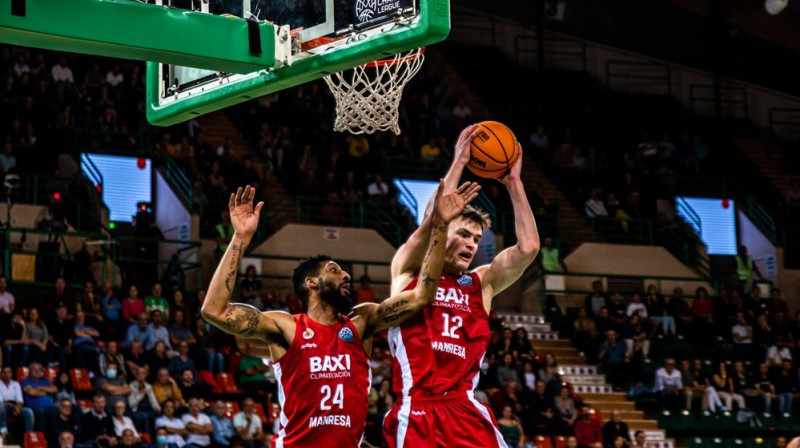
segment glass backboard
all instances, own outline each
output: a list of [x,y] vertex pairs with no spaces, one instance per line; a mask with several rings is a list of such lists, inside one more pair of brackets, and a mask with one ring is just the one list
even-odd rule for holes
[[275,25],[275,66],[245,74],[236,74],[154,62],[148,63],[148,119],[152,124],[171,125],[193,117],[300,84],[374,60],[443,40],[449,32],[449,0],[155,0],[171,7],[261,22],[267,21]]

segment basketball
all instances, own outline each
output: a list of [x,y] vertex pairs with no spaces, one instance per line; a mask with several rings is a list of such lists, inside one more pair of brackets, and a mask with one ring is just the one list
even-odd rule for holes
[[512,131],[504,124],[494,121],[485,121],[478,124],[479,132],[471,142],[471,154],[468,169],[478,176],[486,178],[496,178],[504,176],[518,160],[520,153],[516,138]]

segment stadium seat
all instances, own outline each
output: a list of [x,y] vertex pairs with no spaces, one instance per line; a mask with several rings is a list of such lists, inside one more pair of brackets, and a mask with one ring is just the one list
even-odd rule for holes
[[82,411],[86,411],[90,410],[93,406],[92,400],[86,399],[77,399],[76,401],[78,406],[79,406]]
[[777,429],[780,431],[795,433],[800,433],[800,423],[790,413],[784,413],[778,416]]
[[708,440],[708,444],[709,448],[731,448],[731,446],[730,439],[721,438],[717,437],[715,437]]
[[267,416],[261,403],[255,403],[255,413],[261,420],[263,424],[268,424],[272,421]]
[[534,444],[535,444],[537,448],[553,448],[552,442],[549,436],[538,435],[534,437]]
[[211,372],[207,371],[198,371],[199,382],[208,384],[213,387],[213,393],[218,394],[225,392],[219,387],[218,383]]
[[231,401],[227,401],[226,403],[225,401],[226,409],[226,415],[227,417],[232,419],[234,415],[236,415],[240,410],[238,403]]
[[[759,413],[758,418],[760,421],[762,426],[760,428],[756,427],[750,429],[761,431],[762,430],[773,430],[777,429],[778,425],[778,419],[775,414],[767,413]],[[746,424],[741,424],[746,426]]]
[[16,381],[20,382],[25,379],[28,378],[30,372],[28,367],[21,366],[17,368],[17,372],[16,377],[17,375]]
[[54,383],[56,383],[59,374],[59,370],[56,368],[52,367],[48,367],[44,369],[44,378]]
[[70,370],[70,375],[73,388],[76,392],[89,392],[94,390],[89,377],[87,369],[74,368]]
[[697,437],[694,437],[690,439],[690,448],[708,448],[708,446],[705,439]]
[[754,438],[745,439],[745,448],[773,448],[775,445],[775,439],[771,438],[765,439],[761,437],[756,437]]
[[555,448],[566,448],[567,444],[567,440],[565,436],[556,436],[554,437],[555,443]]
[[152,446],[151,440],[149,434],[143,431],[141,432],[139,432],[140,437],[142,442],[147,444],[148,446]]
[[219,372],[216,379],[219,387],[224,393],[229,394],[242,394],[243,392],[238,387],[235,382],[232,374],[225,372]]
[[24,438],[24,448],[47,448],[47,443],[43,433],[31,431],[32,432],[26,432]]

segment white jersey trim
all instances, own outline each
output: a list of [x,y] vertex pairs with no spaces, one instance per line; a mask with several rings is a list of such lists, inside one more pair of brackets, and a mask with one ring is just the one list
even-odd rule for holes
[[411,407],[411,400],[409,393],[413,385],[413,378],[407,352],[402,337],[401,327],[391,327],[388,332],[388,340],[394,356],[401,368],[403,385],[402,390],[402,397],[403,403],[398,414],[398,426],[396,436],[396,448],[403,448],[404,442],[408,427]]
[[467,394],[470,401],[480,413],[487,421],[493,429],[497,444],[498,448],[509,448],[505,442],[503,437],[498,428],[494,424],[487,408],[481,403],[474,398],[474,392],[470,390]]
[[285,413],[285,395],[282,380],[282,371],[280,366],[277,362],[272,365],[278,388],[278,396],[281,409],[280,414],[280,428],[276,442],[276,448],[284,448],[284,439],[286,436],[286,428],[288,424],[288,419]]

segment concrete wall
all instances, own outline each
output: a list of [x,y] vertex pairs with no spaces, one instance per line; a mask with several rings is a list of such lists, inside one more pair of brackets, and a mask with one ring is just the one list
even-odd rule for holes
[[[198,216],[191,213],[166,180],[161,171],[155,170],[154,212],[156,223],[166,240],[177,240],[181,241],[198,240],[200,225]],[[169,260],[172,255],[178,252],[184,245],[177,243],[164,242],[159,244],[159,260]],[[186,269],[186,286],[190,289],[196,289],[198,271]],[[196,250],[184,250],[179,253],[180,260],[192,262],[196,261]],[[166,267],[166,263],[158,266],[158,274],[161,275]],[[211,277],[203,277],[207,282]]]

